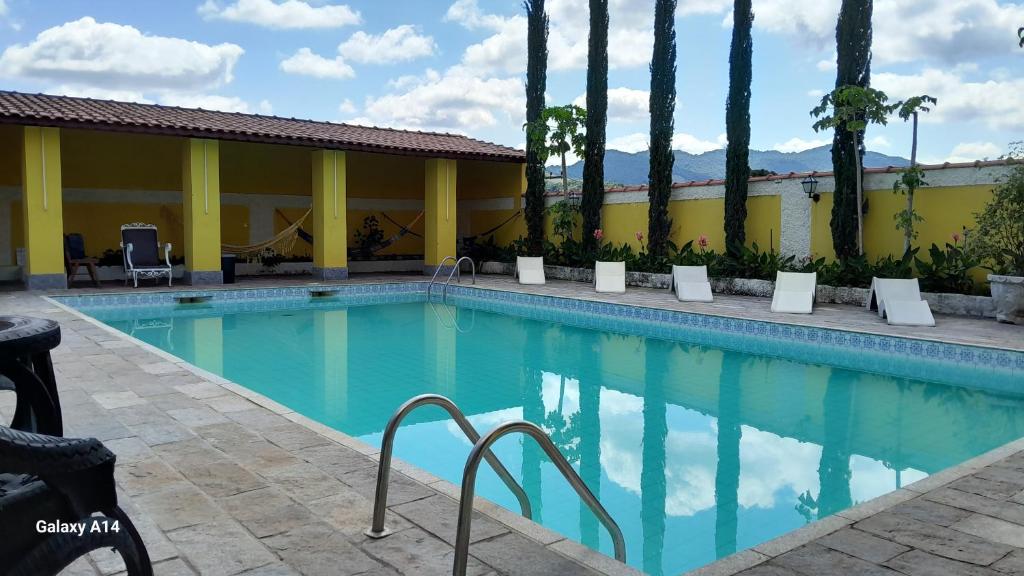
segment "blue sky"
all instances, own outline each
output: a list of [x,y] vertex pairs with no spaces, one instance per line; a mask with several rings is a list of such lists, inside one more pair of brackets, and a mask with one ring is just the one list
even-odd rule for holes
[[[0,0],[0,88],[99,97],[458,133],[513,146],[522,146],[525,21],[519,0],[136,0]],[[875,0],[874,85],[897,98],[926,93],[940,98],[938,107],[924,119],[921,129],[921,160],[930,162],[997,157],[1024,134],[1024,51],[1016,46],[1016,28],[1024,24],[1024,3],[1004,0]],[[834,82],[834,26],[840,0],[754,0],[755,19],[752,147],[795,151],[823,143],[830,138],[813,132],[808,111]],[[675,146],[693,153],[723,146],[731,4],[730,0],[680,0],[677,21],[679,64]],[[609,147],[632,151],[646,148],[648,71],[654,0],[611,0]],[[576,101],[585,91],[587,0],[548,0],[551,25],[548,102],[554,105]],[[896,118],[887,128],[872,128],[867,139],[873,151],[908,156],[910,128]]]

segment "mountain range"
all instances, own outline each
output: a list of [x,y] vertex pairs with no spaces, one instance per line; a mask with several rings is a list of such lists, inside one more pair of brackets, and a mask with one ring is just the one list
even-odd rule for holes
[[[831,146],[826,145],[798,152],[790,152],[750,150],[749,162],[752,170],[761,169],[780,174],[795,172],[832,171]],[[675,159],[672,180],[679,182],[725,178],[725,149],[719,149],[698,154],[693,154],[682,151],[674,151]],[[635,185],[648,183],[649,151],[631,153],[607,149],[604,162],[605,181],[610,184]],[[864,163],[865,167],[909,166],[909,160],[870,151],[865,154]],[[582,178],[583,161],[568,166],[569,177],[574,180]],[[554,171],[556,167],[549,167],[549,172]]]

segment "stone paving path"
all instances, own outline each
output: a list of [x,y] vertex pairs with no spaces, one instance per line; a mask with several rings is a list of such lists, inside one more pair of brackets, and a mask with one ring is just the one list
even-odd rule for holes
[[[430,475],[393,472],[388,524],[399,531],[388,539],[373,541],[361,535],[368,522],[376,472],[374,458],[323,435],[87,321],[54,307],[34,294],[16,292],[0,295],[0,312],[50,317],[62,323],[63,343],[53,354],[68,435],[98,437],[118,454],[117,478],[123,506],[140,527],[159,575],[209,574],[266,576],[300,574],[363,575],[425,575],[450,573],[456,507],[441,483],[427,485]],[[1024,576],[1024,442],[1018,441],[971,461],[696,571],[700,576],[741,574],[745,576],[889,575]],[[537,526],[526,535],[483,515],[476,517],[469,574],[541,574],[564,575],[632,572],[608,558],[580,551],[580,547]],[[968,343],[1017,342],[1021,327],[1001,327],[993,321],[942,317],[939,323],[970,327],[965,333],[942,329],[929,333]],[[78,575],[115,574],[124,568],[116,556],[105,551],[75,563],[64,573]],[[872,316],[852,307],[820,306],[812,322],[835,321],[844,315],[872,327]],[[743,303],[728,314],[759,318],[767,304],[757,298],[723,297],[720,304]],[[595,298],[584,284],[554,283],[530,291]],[[629,303],[642,304],[661,297],[654,291],[631,290]],[[487,278],[482,286],[516,289],[506,278]],[[0,416],[8,420],[14,410],[9,397],[0,396]]]

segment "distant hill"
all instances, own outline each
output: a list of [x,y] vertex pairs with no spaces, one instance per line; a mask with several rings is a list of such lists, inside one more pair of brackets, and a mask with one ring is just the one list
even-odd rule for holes
[[[763,169],[781,174],[792,172],[832,171],[830,146],[826,145],[800,152],[788,153],[771,150],[767,151],[750,150],[750,169]],[[681,151],[675,151],[673,178],[676,182],[697,180],[720,179],[725,177],[725,150],[719,149],[696,155]],[[631,153],[608,149],[605,156],[605,181],[628,185],[647,184],[650,154],[646,151]],[[900,157],[890,156],[870,151],[865,154],[865,167],[907,166],[909,161]],[[571,179],[582,179],[583,164],[581,160],[567,168]]]

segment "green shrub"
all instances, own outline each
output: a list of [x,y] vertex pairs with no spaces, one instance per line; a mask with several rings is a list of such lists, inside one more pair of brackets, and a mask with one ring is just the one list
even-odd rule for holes
[[980,259],[976,251],[963,246],[947,243],[943,249],[932,243],[928,251],[931,261],[927,262],[915,257],[915,263],[920,281],[921,289],[926,292],[972,294],[975,290],[974,281],[968,272],[980,264]]
[[1017,276],[1024,276],[1024,165],[1018,164],[1010,174],[993,192],[993,197],[985,206],[981,213],[976,214],[978,246],[981,255],[987,262],[986,268],[997,274]]

